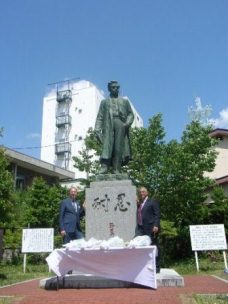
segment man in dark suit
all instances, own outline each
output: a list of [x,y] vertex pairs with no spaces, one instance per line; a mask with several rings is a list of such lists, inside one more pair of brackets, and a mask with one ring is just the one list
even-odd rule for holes
[[85,215],[85,211],[84,207],[80,206],[80,201],[76,200],[77,194],[77,188],[75,187],[71,187],[69,191],[69,198],[64,199],[61,203],[60,208],[60,214],[59,218],[60,232],[63,238],[63,243],[65,244],[71,241],[72,240],[79,239],[84,237],[80,227],[80,219]]
[[160,208],[159,203],[157,200],[148,198],[148,190],[144,187],[139,188],[139,198],[137,210],[137,224],[135,234],[135,236],[139,236],[146,235],[150,236],[152,245],[156,245],[158,250],[158,254],[156,258],[156,272],[160,272],[160,249],[157,242],[157,236],[160,229]]

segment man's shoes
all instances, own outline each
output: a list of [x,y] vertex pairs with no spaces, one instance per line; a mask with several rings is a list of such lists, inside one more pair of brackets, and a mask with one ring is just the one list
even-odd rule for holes
[[160,268],[156,268],[156,273],[160,273]]
[[68,274],[72,274],[72,270],[71,270],[66,273]]

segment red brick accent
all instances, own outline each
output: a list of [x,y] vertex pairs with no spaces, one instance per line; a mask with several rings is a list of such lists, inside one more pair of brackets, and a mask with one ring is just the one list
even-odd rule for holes
[[228,282],[226,283],[211,276],[194,275],[196,276],[184,276],[185,283],[185,287],[161,287],[157,290],[153,290],[141,288],[101,289],[61,289],[58,291],[49,291],[39,288],[39,280],[27,282],[17,285],[6,287],[0,289],[0,296],[7,296],[12,295],[19,298],[13,303],[22,304],[65,304],[69,303],[86,304],[160,304],[182,304],[181,295],[202,294],[228,294]]

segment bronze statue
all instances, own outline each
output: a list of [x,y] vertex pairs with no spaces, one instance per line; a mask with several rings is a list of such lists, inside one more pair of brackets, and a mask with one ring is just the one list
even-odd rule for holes
[[120,87],[117,81],[110,81],[108,84],[108,89],[110,93],[110,97],[101,101],[101,102],[95,125],[95,132],[98,138],[102,144],[102,150],[100,158],[101,166],[100,174],[108,173],[110,169],[113,173],[117,174],[121,172],[121,166],[126,165],[131,157],[130,145],[129,136],[129,129],[134,119],[134,115],[131,106],[129,102],[126,98],[119,97],[119,89]]

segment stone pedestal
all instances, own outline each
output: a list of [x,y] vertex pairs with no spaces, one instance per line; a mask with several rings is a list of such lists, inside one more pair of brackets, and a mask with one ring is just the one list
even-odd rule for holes
[[[88,274],[75,273],[72,275],[68,275],[59,278],[55,277],[42,279],[40,282],[40,287],[45,289],[50,290],[61,288],[121,288],[148,288],[148,287],[130,282],[123,281],[99,277]],[[157,287],[184,287],[185,285],[183,277],[178,274],[175,270],[171,269],[161,269],[161,272],[157,276]]]
[[111,181],[101,181],[91,182],[90,187],[86,189],[86,238],[87,240],[93,237],[102,240],[106,240],[112,237],[117,236],[121,238],[125,241],[130,241],[134,236],[136,224],[136,187],[132,185],[131,180],[115,180]]

